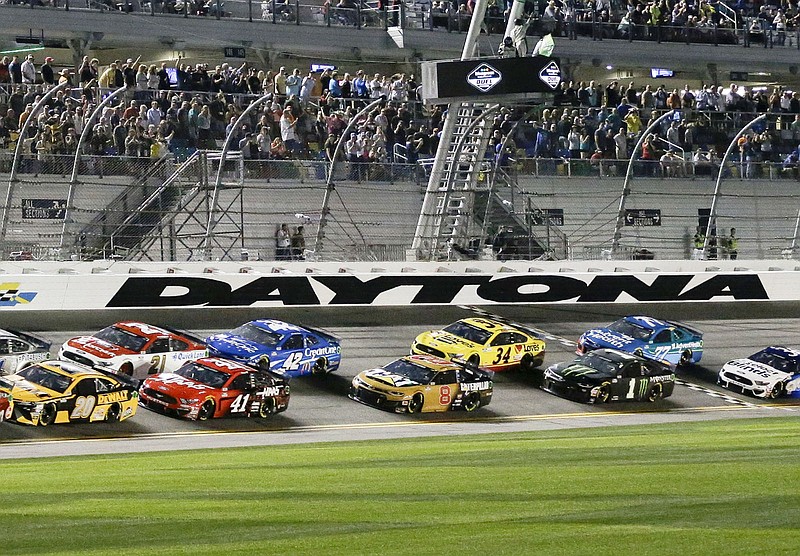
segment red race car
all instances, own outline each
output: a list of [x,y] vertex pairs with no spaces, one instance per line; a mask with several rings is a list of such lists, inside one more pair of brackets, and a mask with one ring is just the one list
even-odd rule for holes
[[188,362],[172,373],[163,373],[146,378],[139,389],[139,403],[150,409],[195,420],[205,420],[212,418],[228,416],[259,417],[266,418],[272,414],[284,411],[288,408],[290,389],[286,380],[278,375],[221,358],[210,357]]

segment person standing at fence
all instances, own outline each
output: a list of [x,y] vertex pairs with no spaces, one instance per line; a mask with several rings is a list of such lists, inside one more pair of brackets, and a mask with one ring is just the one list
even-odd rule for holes
[[301,225],[296,227],[295,231],[291,238],[291,258],[294,260],[305,260],[304,252],[306,245],[304,235],[304,226]]
[[729,259],[734,260],[738,259],[738,244],[739,238],[735,236],[736,230],[735,228],[730,228],[730,234],[726,240],[726,245]]
[[692,260],[703,260],[704,258],[703,253],[705,242],[706,237],[701,226],[697,226],[696,232],[693,237],[693,245]]
[[291,259],[291,239],[288,225],[284,223],[278,229],[275,234],[276,242],[276,260],[282,261]]

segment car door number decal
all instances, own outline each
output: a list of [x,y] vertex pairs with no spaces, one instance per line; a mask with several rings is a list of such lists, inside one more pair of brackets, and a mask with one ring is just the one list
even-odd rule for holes
[[288,356],[283,365],[284,368],[290,370],[296,370],[299,366],[303,356],[302,352],[293,352]]
[[439,401],[440,405],[448,405],[452,402],[451,393],[451,389],[449,385],[444,385],[440,387],[440,396]]
[[78,396],[75,400],[75,406],[71,414],[71,419],[84,419],[89,417],[96,404],[96,398],[93,396]]
[[247,405],[250,397],[249,393],[238,395],[232,403],[230,407],[230,413],[241,413],[246,411]]
[[510,358],[511,350],[511,346],[508,346],[504,351],[503,347],[497,348],[496,356],[492,363],[494,365],[498,364],[502,361],[504,363],[508,363]]
[[660,360],[665,359],[671,350],[671,346],[657,346],[653,351],[653,356],[656,360]]
[[151,365],[148,370],[148,374],[153,374],[160,373],[164,372],[167,356],[165,355],[154,355],[150,361]]

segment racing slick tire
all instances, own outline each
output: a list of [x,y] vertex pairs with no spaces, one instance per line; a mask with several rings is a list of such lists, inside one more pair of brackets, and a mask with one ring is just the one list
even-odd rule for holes
[[408,413],[420,413],[424,405],[424,396],[420,393],[416,393],[409,402],[408,407]]
[[472,412],[476,410],[480,407],[481,403],[480,396],[477,392],[472,392],[467,395],[464,401],[463,405],[464,409],[468,412]]
[[520,361],[519,369],[524,372],[531,372],[534,368],[534,362],[533,357],[529,354],[524,354]]
[[53,423],[57,415],[57,409],[54,403],[48,403],[44,405],[39,418],[39,426],[47,426]]
[[663,386],[659,383],[652,385],[648,392],[647,401],[651,402],[655,402],[663,397]]
[[468,364],[478,367],[480,366],[480,356],[477,354],[472,354],[467,360]]
[[642,357],[644,356],[643,351],[641,348],[637,348],[633,351],[633,355],[640,357]]
[[771,399],[775,399],[780,397],[784,394],[785,390],[785,384],[779,381],[772,389],[768,397]]
[[311,369],[312,375],[318,376],[322,376],[328,373],[328,363],[327,359],[323,357],[315,361]]
[[120,374],[128,376],[132,376],[133,374],[133,366],[131,362],[125,362],[120,366],[119,371]]
[[269,371],[270,369],[270,360],[268,356],[264,355],[259,358],[257,365],[258,369]]
[[606,403],[610,396],[610,389],[608,384],[602,384],[599,389],[597,395],[595,398],[595,403]]
[[205,421],[212,417],[214,413],[215,409],[215,403],[211,400],[206,400],[201,406],[198,412],[197,417],[197,421]]
[[692,357],[692,352],[688,350],[682,352],[679,361],[678,365],[681,366],[687,366],[691,363]]
[[273,414],[275,402],[272,398],[264,399],[259,408],[258,416],[265,419],[269,417]]
[[105,421],[111,423],[120,421],[121,412],[121,408],[119,404],[112,404],[107,411]]

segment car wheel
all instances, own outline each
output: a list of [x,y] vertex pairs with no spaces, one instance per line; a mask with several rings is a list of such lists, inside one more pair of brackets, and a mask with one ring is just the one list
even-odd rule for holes
[[408,413],[418,413],[422,410],[424,403],[424,396],[420,393],[418,393],[413,396],[408,405]]
[[773,387],[771,391],[769,396],[771,399],[775,399],[781,397],[785,390],[785,385],[780,382]]
[[476,354],[472,354],[467,361],[470,365],[477,367],[481,366],[480,365],[480,356]]
[[57,415],[57,410],[55,404],[49,403],[44,405],[39,418],[39,425],[43,426],[47,426],[53,423]]
[[692,359],[692,352],[688,350],[685,350],[681,355],[679,361],[679,366],[686,366],[690,364]]
[[637,348],[633,351],[633,355],[640,357],[643,357],[643,351],[641,348]]
[[534,365],[533,358],[530,354],[526,354],[521,358],[519,367],[521,371],[528,372],[534,370]]
[[655,402],[662,398],[663,393],[663,389],[662,384],[658,383],[651,386],[647,398],[648,402]]
[[119,371],[120,374],[128,376],[132,376],[133,374],[133,367],[132,363],[128,362],[125,362],[120,366]]
[[326,358],[321,358],[316,361],[312,367],[312,374],[320,376],[326,374],[328,370],[328,362]]
[[597,395],[595,399],[595,403],[605,403],[609,399],[610,393],[610,389],[608,384],[603,384],[599,389]]
[[211,400],[206,400],[202,405],[197,415],[197,421],[203,421],[207,420],[213,416],[215,408],[215,403]]
[[465,399],[463,406],[466,411],[470,412],[474,411],[479,408],[481,404],[480,395],[476,392],[470,392]]
[[259,358],[257,365],[258,368],[262,370],[266,370],[266,371],[270,370],[270,360],[268,356],[264,355]]
[[120,418],[121,414],[121,408],[118,404],[114,404],[107,410],[106,417],[106,422],[118,422]]
[[275,402],[272,398],[267,398],[262,401],[258,414],[260,418],[268,418],[273,414]]

